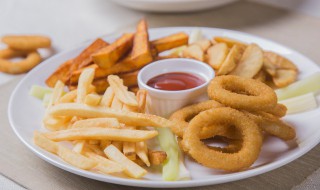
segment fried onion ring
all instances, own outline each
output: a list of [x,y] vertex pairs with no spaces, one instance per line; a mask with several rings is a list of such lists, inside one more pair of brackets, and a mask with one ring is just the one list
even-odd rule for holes
[[237,109],[243,109],[252,111],[269,110],[273,108],[277,105],[277,97],[273,89],[262,83],[253,79],[244,78],[236,76],[228,75],[223,76],[215,77],[210,83],[208,87],[208,95],[210,99],[215,100],[227,106]]
[[[18,74],[26,72],[30,70],[41,62],[41,58],[40,54],[36,51],[25,52],[21,51],[17,51],[9,49],[5,49],[0,51],[0,71],[3,72],[11,74]],[[15,62],[13,62],[6,59],[8,59],[16,57],[20,57],[22,56],[26,56],[23,60]]]
[[2,42],[6,44],[11,48],[17,50],[35,50],[39,48],[47,48],[51,46],[51,42],[50,38],[44,36],[34,35],[23,36],[13,35],[10,35],[2,37]]
[[[263,139],[261,131],[257,124],[241,112],[231,108],[216,108],[204,111],[199,114],[192,119],[183,136],[182,144],[189,155],[201,164],[207,167],[231,171],[237,171],[245,169],[251,166],[255,161],[257,159],[261,149]],[[226,127],[233,126],[242,133],[242,146],[240,150],[236,152],[227,153],[207,147],[200,139],[200,132],[202,127],[208,125],[216,126],[222,124]]]
[[[201,112],[209,109],[214,108],[223,107],[223,105],[213,100],[209,100],[203,102],[185,107],[175,112],[170,116],[170,120],[175,121],[176,125],[172,126],[171,130],[179,137],[183,136],[184,132],[188,126],[190,120],[195,116]],[[200,134],[200,138],[203,139],[210,138],[214,135],[218,135],[227,137],[233,139],[237,139],[239,135],[230,128],[226,129],[222,126],[220,127],[218,126],[213,128],[210,126],[206,126],[204,127],[203,127]]]
[[287,111],[287,107],[285,105],[281,104],[277,104],[274,108],[267,110],[266,111],[266,112],[278,117],[282,117],[286,115]]
[[273,115],[269,113],[261,112],[251,112],[243,111],[246,115],[258,124],[261,128],[261,129],[267,133],[280,138],[286,141],[294,139],[296,136],[295,130],[288,124],[280,120],[280,119]]

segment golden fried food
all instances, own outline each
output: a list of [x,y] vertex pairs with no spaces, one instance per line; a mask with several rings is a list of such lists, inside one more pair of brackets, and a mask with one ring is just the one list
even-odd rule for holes
[[220,66],[217,72],[217,75],[224,75],[228,74],[236,67],[239,60],[238,59],[240,52],[239,47],[238,45],[234,45],[229,52],[225,59]]
[[[255,162],[259,155],[262,146],[263,138],[259,127],[250,119],[244,114],[234,109],[225,107],[223,108],[216,108],[204,111],[193,118],[190,123],[183,136],[182,144],[189,155],[201,164],[207,167],[230,171],[239,171],[248,168]],[[236,152],[228,153],[209,148],[200,140],[200,132],[203,127],[208,125],[215,127],[220,125],[224,125],[224,127],[228,127],[233,126],[241,132],[242,140],[242,146],[240,150]]]
[[33,51],[39,48],[48,48],[51,46],[51,42],[50,38],[44,36],[34,35],[10,35],[2,37],[2,42],[6,44],[11,48],[17,50],[21,50],[28,51],[33,50]]
[[168,50],[181,46],[186,45],[188,44],[188,40],[189,38],[187,34],[183,32],[179,32],[179,33],[174,34],[161,38],[158,39],[151,42],[152,46],[154,46],[158,53],[160,53],[164,51]]
[[208,94],[209,98],[217,101],[227,106],[238,109],[251,110],[255,111],[273,109],[277,104],[277,97],[274,91],[269,87],[263,83],[255,80],[231,75],[226,75],[224,76],[215,77],[210,83],[208,87]]
[[207,51],[208,59],[207,61],[210,66],[215,69],[219,69],[222,64],[227,56],[229,51],[229,50],[228,46],[224,43],[218,43],[218,44],[211,46]]

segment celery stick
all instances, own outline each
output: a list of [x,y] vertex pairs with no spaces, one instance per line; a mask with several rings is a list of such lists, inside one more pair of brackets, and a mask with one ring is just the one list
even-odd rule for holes
[[287,114],[289,114],[301,112],[317,108],[317,102],[313,93],[310,93],[306,94],[292,98],[281,101],[279,101],[279,103],[284,104],[287,108]]
[[33,96],[41,100],[44,98],[45,94],[50,93],[52,93],[52,89],[44,87],[37,85],[33,85],[30,90],[29,93],[29,95]]
[[290,98],[301,95],[312,92],[316,92],[320,90],[320,72],[317,72],[313,74],[304,79],[303,79],[292,84],[287,87],[280,89],[276,90],[276,94],[277,94],[279,100],[282,100]]
[[163,165],[163,172],[162,170],[163,179],[167,181],[173,181],[178,179],[179,173],[179,147],[177,143],[174,135],[171,131],[170,129],[164,128],[158,128],[158,133],[159,131],[158,137],[161,148],[167,153],[167,159]]

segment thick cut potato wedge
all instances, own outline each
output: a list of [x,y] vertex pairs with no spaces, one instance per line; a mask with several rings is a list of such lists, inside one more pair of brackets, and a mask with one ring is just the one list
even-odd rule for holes
[[188,58],[190,58],[195,59],[200,61],[204,61],[204,51],[197,45],[191,45],[189,46],[185,49],[183,51],[183,57]]
[[237,66],[230,74],[248,78],[253,78],[261,69],[263,65],[263,52],[261,48],[258,45],[254,44],[250,44],[245,50]]
[[219,69],[226,57],[227,57],[229,50],[228,46],[224,43],[219,43],[215,45],[210,47],[207,51],[208,59],[207,61],[210,66],[216,70]]
[[264,54],[263,65],[263,70],[264,70],[271,76],[275,76],[276,74],[277,66],[271,62],[269,58]]
[[131,63],[131,64],[135,65],[132,67],[136,68],[140,68],[149,63],[153,60],[149,39],[148,29],[147,22],[143,19],[138,23],[135,36],[134,37],[133,47],[130,56],[132,60]]
[[269,51],[265,51],[263,55],[269,59],[271,63],[275,65],[277,69],[285,69],[298,71],[298,68],[289,60],[284,57],[281,56],[273,52]]
[[113,65],[131,49],[133,44],[134,34],[130,33],[123,35],[114,42],[108,46],[100,50],[96,53],[92,55],[92,60],[102,68],[106,69],[111,67]]
[[272,79],[275,85],[280,88],[285,87],[294,82],[295,80],[296,82],[297,74],[298,74],[296,70],[282,69],[277,69],[276,71],[276,75],[272,77]]
[[240,48],[244,48],[244,50],[247,46],[247,44],[245,44],[245,43],[231,38],[219,36],[215,37],[214,36],[213,40],[218,43],[226,43],[229,48],[233,48],[231,47],[237,44]]
[[266,71],[265,72],[262,68],[253,78],[254,79],[264,83],[265,82],[267,78]]
[[72,65],[74,60],[73,59],[69,59],[71,60],[68,60],[61,65],[46,79],[46,83],[49,87],[53,88],[58,80],[62,81],[64,83],[68,83],[66,82],[70,79],[69,78],[70,69]]
[[217,72],[217,75],[225,75],[229,73],[236,67],[238,60],[239,54],[240,54],[239,50],[239,46],[238,45],[234,45],[229,52],[227,56],[221,65]]
[[212,44],[210,40],[206,39],[202,40],[200,40],[193,43],[193,44],[199,46],[205,53],[207,51]]
[[186,45],[188,44],[188,40],[189,38],[187,34],[183,32],[178,33],[174,34],[161,38],[160,38],[151,42],[153,47],[157,50],[158,53],[160,53],[164,51],[168,50],[181,46]]

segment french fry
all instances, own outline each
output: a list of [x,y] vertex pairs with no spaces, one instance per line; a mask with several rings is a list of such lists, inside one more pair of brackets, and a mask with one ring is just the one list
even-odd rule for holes
[[245,50],[237,66],[230,74],[248,78],[253,78],[261,69],[263,65],[263,52],[261,48],[258,45],[254,44],[250,44]]
[[93,80],[94,76],[94,70],[92,69],[85,69],[81,75],[80,76],[78,85],[77,92],[76,102],[79,103],[84,103],[85,98],[89,91],[89,87],[91,84]]
[[84,118],[94,118],[109,117],[118,119],[119,122],[131,126],[143,126],[164,127],[170,127],[176,124],[174,122],[166,119],[155,115],[139,113],[130,112],[122,110],[122,111],[109,108],[101,107],[93,107],[82,104],[74,103],[67,103],[63,104],[58,104],[50,108],[48,113],[53,116],[76,116]]
[[136,158],[136,150],[135,143],[131,142],[123,142],[123,152],[125,156],[131,160],[135,160]]
[[113,65],[131,49],[133,42],[134,34],[130,33],[123,35],[110,45],[103,48],[96,53],[92,55],[92,60],[102,68],[106,69],[111,67]]
[[111,145],[108,146],[108,147],[104,149],[104,151],[108,158],[113,161],[118,163],[124,168],[124,172],[129,176],[135,178],[140,178],[146,174],[147,172],[147,171],[129,159],[118,150],[115,146]]
[[103,96],[100,102],[100,105],[103,106],[110,107],[112,103],[114,97],[114,93],[111,87],[108,87],[105,91]]
[[72,128],[88,128],[93,127],[110,128],[120,128],[120,124],[117,119],[113,118],[95,118],[91,119],[88,119],[76,121],[72,126]]
[[136,98],[134,98],[129,94],[128,87],[127,87],[123,85],[123,82],[118,76],[114,75],[109,75],[108,77],[108,81],[115,94],[115,95],[119,100],[125,104],[132,106],[138,106],[138,104]]
[[100,148],[103,150],[112,143],[110,142],[112,141],[106,140],[101,140],[100,143]]
[[117,141],[113,141],[110,143],[118,149],[118,150],[122,152],[123,150],[123,142]]
[[111,108],[118,110],[122,110],[122,108],[124,104],[115,96],[113,99],[111,106]]
[[89,152],[87,151],[86,150],[88,150],[94,152],[94,153],[99,155],[101,156],[105,156],[104,152],[101,150],[99,145],[95,145],[86,143],[85,145],[85,152]]
[[74,140],[106,140],[121,141],[134,142],[143,141],[154,137],[157,136],[158,132],[156,131],[136,130],[128,129],[106,128],[93,127],[89,128],[75,128],[45,133],[44,135],[48,138],[55,141]]
[[85,146],[86,141],[82,140],[79,141],[78,140],[72,149],[72,151],[76,152],[80,154],[82,154]]
[[99,51],[104,48],[109,46],[109,44],[103,40],[99,38],[98,38],[91,44],[86,48],[76,57],[75,57],[71,67],[70,70],[71,71],[78,70],[76,69],[82,68],[88,65],[92,62],[92,58],[91,55]]
[[99,164],[94,168],[96,169],[102,173],[107,174],[121,172],[125,169],[119,164],[106,158],[92,152],[86,152],[85,155],[86,156],[91,159],[96,161]]
[[148,151],[147,146],[145,142],[137,142],[136,145],[136,153],[139,158],[149,167],[150,166],[150,162],[148,156]]
[[55,85],[53,90],[51,100],[49,102],[48,107],[52,106],[53,105],[54,105],[59,102],[59,100],[61,97],[64,91],[64,83],[59,80]]
[[239,46],[237,44],[232,47],[227,56],[223,62],[220,66],[217,72],[217,75],[225,75],[229,73],[235,68],[238,61],[237,58],[238,58],[240,53],[239,52]]
[[152,165],[159,165],[161,164],[166,160],[167,156],[166,152],[162,151],[149,151],[149,154],[148,152],[149,159]]
[[207,52],[208,58],[208,60],[207,61],[210,66],[215,69],[218,70],[224,61],[228,54],[229,50],[229,49],[225,43],[219,43],[215,45],[214,45],[209,48]]
[[59,144],[54,142],[47,138],[42,134],[36,131],[34,134],[34,143],[40,147],[52,153],[56,154],[65,161],[74,166],[79,168],[88,170],[96,166],[97,162],[85,157],[78,153],[72,151]]
[[77,90],[73,90],[66,93],[66,94],[61,97],[58,101],[58,103],[67,103],[74,102],[75,98],[76,100],[77,94]]
[[143,89],[139,89],[137,93],[138,108],[140,113],[144,113],[146,112],[147,98],[147,91]]
[[99,105],[99,104],[101,100],[101,96],[100,96],[96,94],[87,94],[84,100],[84,103],[90,106],[95,106]]
[[187,45],[188,43],[188,38],[189,38],[187,34],[183,32],[179,32],[179,33],[174,34],[161,38],[158,39],[151,42],[152,46],[156,49],[158,53],[160,53],[164,51],[172,49],[180,46]]
[[61,65],[46,79],[45,83],[50,87],[54,87],[57,81],[59,80],[63,82],[64,83],[68,83],[66,82],[70,79],[69,78],[70,69],[72,65],[74,60],[73,59],[69,59],[71,60],[68,60]]

